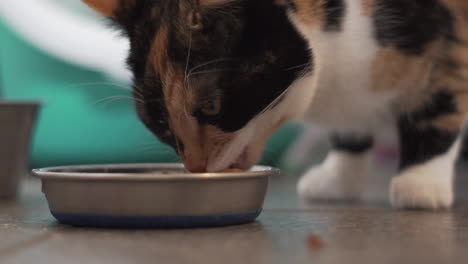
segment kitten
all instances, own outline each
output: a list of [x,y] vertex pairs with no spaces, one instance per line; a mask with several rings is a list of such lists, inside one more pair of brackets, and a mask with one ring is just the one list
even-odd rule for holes
[[399,175],[393,179],[390,192],[391,203],[395,206],[433,209],[450,207],[453,202],[453,184],[454,164],[460,145],[458,138],[468,103],[466,81],[467,76],[468,54],[465,50],[468,33],[465,25],[468,18],[468,5],[462,0],[158,0],[83,0],[116,22],[130,38],[131,48],[128,62],[134,74],[134,95],[144,102],[137,104],[138,114],[147,127],[163,141],[176,149],[190,171],[217,171],[233,167],[247,169],[258,161],[266,139],[286,121],[303,116],[330,129],[333,149],[321,166],[311,169],[298,183],[299,193],[306,198],[325,199],[348,199],[358,197],[363,179],[367,172],[374,135],[382,124],[393,122],[398,126],[401,143],[401,162]]
[[307,41],[313,55],[315,66],[310,86],[314,94],[308,111],[309,118],[330,128],[333,148],[322,165],[312,169],[298,182],[298,190],[302,196],[319,199],[343,199],[356,198],[359,194],[363,179],[367,173],[373,136],[384,122],[395,122],[398,128],[401,148],[400,173],[391,181],[390,194],[391,203],[396,207],[429,208],[433,209],[451,207],[453,199],[454,164],[460,148],[460,130],[468,109],[468,48],[467,44],[468,36],[468,4],[462,0],[296,0],[286,2],[291,20]]

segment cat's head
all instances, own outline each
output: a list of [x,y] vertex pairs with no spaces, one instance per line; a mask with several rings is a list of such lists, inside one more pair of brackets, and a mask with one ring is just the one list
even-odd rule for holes
[[304,42],[291,26],[282,8],[274,4],[273,0],[83,0],[88,4],[116,22],[129,38],[131,46],[128,62],[134,75],[134,95],[137,99],[137,109],[139,116],[144,123],[159,139],[175,148],[188,169],[192,171],[217,171],[232,167],[247,169],[258,161],[266,141],[279,127],[294,114],[288,109],[295,106],[291,103],[283,102],[287,93],[287,89],[303,71],[310,59]]

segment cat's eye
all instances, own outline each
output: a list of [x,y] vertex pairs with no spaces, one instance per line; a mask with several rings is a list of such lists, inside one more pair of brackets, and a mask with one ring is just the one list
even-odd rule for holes
[[189,27],[193,30],[199,30],[203,27],[202,23],[202,19],[200,13],[196,11],[193,11],[189,13],[188,20]]
[[221,104],[220,100],[214,100],[207,103],[203,106],[201,110],[204,115],[209,116],[214,116],[219,114],[221,110]]

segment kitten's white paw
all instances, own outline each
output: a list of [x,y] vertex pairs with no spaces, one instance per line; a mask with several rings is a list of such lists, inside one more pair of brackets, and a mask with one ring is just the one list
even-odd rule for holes
[[300,179],[297,185],[297,191],[301,197],[312,200],[354,200],[358,198],[361,192],[360,184],[345,184],[343,178],[353,178],[352,172],[345,176],[343,171],[339,171],[333,168],[327,167],[322,165],[311,169]]
[[364,178],[368,173],[370,162],[370,155],[367,153],[358,155],[338,152],[331,152],[327,157],[323,164],[308,171],[299,181],[297,187],[299,195],[306,199],[325,200],[353,200],[359,198],[362,190],[362,185]]
[[308,171],[299,181],[297,185],[297,190],[300,196],[312,200],[354,200],[359,198],[362,191],[362,182],[368,171],[369,167],[369,155],[367,154],[356,156],[356,155],[340,153],[331,153],[323,164]]
[[436,209],[449,208],[453,204],[454,198],[454,194],[452,180],[452,176],[446,174],[451,172],[450,170],[443,172],[439,170],[430,170],[420,167],[408,171],[392,179],[390,190],[390,200],[393,207],[404,208]]

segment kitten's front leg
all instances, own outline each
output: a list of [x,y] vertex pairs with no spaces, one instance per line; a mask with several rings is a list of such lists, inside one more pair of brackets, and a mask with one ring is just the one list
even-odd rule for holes
[[306,199],[325,200],[349,200],[359,198],[362,190],[363,181],[367,175],[370,166],[371,154],[371,150],[373,143],[372,136],[368,135],[344,134],[332,134],[331,139],[333,149],[331,150],[326,159],[322,164],[309,170],[299,181],[297,186],[299,194]]
[[458,154],[460,146],[460,140],[457,140],[459,134],[459,130],[444,129],[434,125],[430,120],[419,120],[405,117],[400,120],[399,125],[401,157],[400,160],[400,174],[392,180],[390,190],[390,199],[393,206],[400,208],[412,208],[433,209],[448,208],[453,204],[454,198],[453,182],[454,180],[454,167]]

